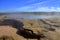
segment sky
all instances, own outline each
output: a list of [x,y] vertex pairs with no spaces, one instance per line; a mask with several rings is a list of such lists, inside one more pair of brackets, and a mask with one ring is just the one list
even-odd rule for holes
[[0,0],[0,12],[52,12],[52,11],[56,12],[60,12],[60,0]]

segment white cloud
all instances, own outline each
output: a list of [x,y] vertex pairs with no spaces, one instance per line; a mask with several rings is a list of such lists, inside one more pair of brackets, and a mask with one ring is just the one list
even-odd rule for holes
[[36,9],[33,11],[38,11],[49,12],[60,12],[60,8],[58,7],[49,7],[51,8],[47,7],[40,7]]
[[52,11],[56,12],[60,12],[60,8],[58,7],[38,7],[34,9],[33,7],[23,7],[25,8],[20,8],[19,11],[30,11],[33,12],[31,11],[40,12],[42,11],[43,12],[52,12]]
[[53,1],[54,3],[54,0],[46,0],[48,1],[39,2],[41,3],[36,3],[26,6],[18,8],[17,7],[17,11],[32,11],[30,12],[34,11],[38,11],[41,12],[39,11],[51,12],[51,11],[60,12],[60,8],[58,7],[53,7],[55,6],[49,7],[45,6],[47,7],[42,6],[42,4],[48,3]]
[[[18,8],[17,8],[14,10],[7,10],[10,11],[16,11],[14,12],[19,11],[20,13],[20,11],[24,12],[23,11],[29,12],[27,11],[34,12],[32,11],[37,12],[42,12],[40,11],[45,12],[52,12],[52,11],[56,12],[60,12],[60,7],[56,7],[52,6],[48,7],[49,6],[43,6],[41,5],[46,4],[57,1],[55,0],[46,0],[48,1],[43,1],[39,3],[36,3],[29,5]],[[34,3],[34,0],[28,2],[32,2],[33,1]]]

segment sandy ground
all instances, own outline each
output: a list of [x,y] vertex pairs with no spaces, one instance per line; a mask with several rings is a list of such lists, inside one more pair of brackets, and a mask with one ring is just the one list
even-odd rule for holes
[[[40,34],[37,32],[39,32],[45,36],[45,38],[41,38],[41,40],[60,40],[60,19],[38,19],[34,20],[24,19],[17,19],[17,20],[22,22],[23,24],[23,28],[31,30],[36,34]],[[16,33],[18,30],[18,29],[11,27],[13,26],[7,25],[3,25],[1,26],[0,27],[0,36],[7,35],[7,36],[11,36],[16,40],[28,40],[22,36],[21,36]],[[38,40],[36,39],[27,39],[30,40]],[[26,36],[27,36],[27,35],[26,34]]]
[[3,36],[11,36],[16,40],[23,40],[24,38],[23,37],[16,34],[17,30],[18,29],[13,28],[10,26],[0,26],[0,37]]

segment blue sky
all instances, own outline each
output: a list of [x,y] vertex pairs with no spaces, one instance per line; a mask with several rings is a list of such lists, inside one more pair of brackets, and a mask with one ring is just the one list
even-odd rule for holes
[[38,11],[38,12],[43,11],[47,12],[54,11],[60,12],[60,0],[0,0],[0,12],[19,12],[23,11],[21,12],[26,11],[32,12],[35,11],[35,12]]

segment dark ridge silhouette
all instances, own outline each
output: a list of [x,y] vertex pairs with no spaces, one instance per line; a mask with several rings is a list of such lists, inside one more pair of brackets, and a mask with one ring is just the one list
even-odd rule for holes
[[48,30],[52,31],[56,31],[55,30],[54,28],[48,28]]
[[[43,19],[40,19],[41,22],[45,24],[49,25],[49,28],[48,27],[43,27],[49,30],[49,31],[55,31],[55,29],[50,26],[54,26],[54,25],[52,25],[48,23],[44,20]],[[55,26],[56,26],[56,25]]]
[[3,20],[1,23],[0,21],[0,26],[3,26],[10,25],[14,28],[18,29],[16,33],[19,35],[25,37],[23,38],[32,39],[36,39],[41,40],[39,39],[46,37],[42,34],[35,34],[32,30],[23,28],[24,24],[22,22],[12,19],[7,19]]
[[45,36],[44,35],[40,33],[41,34],[36,34],[32,32],[34,31],[27,29],[25,29],[21,31],[19,30],[18,29],[17,34],[24,37],[25,38],[30,39],[34,39],[41,40],[41,38],[45,38]]
[[24,24],[22,22],[12,19],[7,19],[3,20],[0,24],[0,26],[6,25],[10,25],[14,28],[19,29],[17,30],[23,29]]
[[49,31],[55,31],[57,29],[50,27],[51,28],[46,27],[43,27]]

